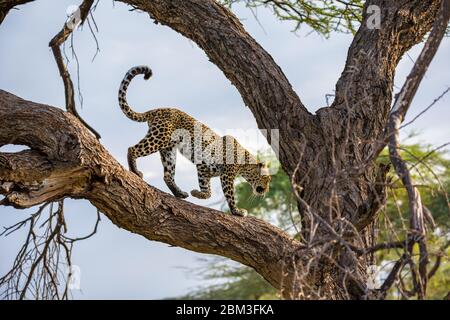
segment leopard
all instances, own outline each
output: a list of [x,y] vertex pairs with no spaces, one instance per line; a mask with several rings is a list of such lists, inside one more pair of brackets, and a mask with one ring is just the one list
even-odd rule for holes
[[236,206],[234,183],[237,177],[241,177],[251,185],[254,196],[263,196],[268,192],[271,179],[269,172],[269,164],[260,161],[240,144],[235,138],[229,135],[220,136],[203,123],[177,108],[168,107],[154,108],[146,112],[141,113],[132,110],[127,101],[127,90],[130,83],[135,76],[142,74],[144,79],[148,80],[152,75],[152,71],[149,66],[141,65],[129,69],[122,80],[118,93],[119,105],[124,114],[130,119],[137,122],[147,122],[149,128],[144,138],[135,145],[128,148],[127,160],[130,171],[143,179],[143,174],[137,168],[136,159],[159,152],[164,172],[164,182],[175,197],[185,199],[190,195],[179,188],[175,182],[175,176],[176,160],[178,151],[189,160],[196,165],[199,189],[194,189],[189,193],[194,197],[200,199],[207,199],[211,197],[211,178],[220,177],[221,185],[227,204],[232,215],[243,217],[247,215],[247,210]]

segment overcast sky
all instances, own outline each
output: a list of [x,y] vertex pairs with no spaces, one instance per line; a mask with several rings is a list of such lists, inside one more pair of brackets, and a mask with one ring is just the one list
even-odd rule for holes
[[[135,110],[142,111],[158,106],[174,106],[183,110],[222,134],[244,132],[251,133],[239,138],[243,145],[254,151],[257,145],[256,122],[236,90],[217,67],[209,62],[205,54],[192,42],[166,27],[154,24],[146,14],[128,11],[127,5],[101,0],[94,14],[99,30],[97,35],[101,51],[92,63],[96,47],[87,27],[75,33],[74,44],[80,63],[81,90],[84,98],[83,108],[80,112],[84,119],[101,133],[103,145],[125,166],[128,147],[138,142],[146,133],[146,124],[132,122],[123,115],[117,103],[117,90],[124,73],[132,66],[146,64],[153,69],[154,76],[149,82],[136,78],[129,88],[128,101]],[[155,299],[180,295],[202,284],[199,280],[187,274],[183,268],[194,268],[199,265],[198,259],[206,256],[148,240],[118,228],[103,217],[97,236],[76,246],[73,261],[81,270],[81,291],[73,291],[75,298],[138,298]],[[64,106],[64,91],[48,42],[61,28],[65,20],[67,7],[80,1],[61,1],[39,0],[11,12],[0,27],[0,88],[26,99],[55,106]],[[325,94],[332,94],[337,80],[343,68],[347,51],[352,39],[350,35],[333,35],[328,40],[305,29],[296,34],[291,32],[293,25],[277,21],[267,9],[258,10],[259,25],[248,9],[235,7],[234,11],[252,36],[270,53],[281,67],[306,106],[312,112],[326,105]],[[445,39],[418,92],[408,117],[410,119],[428,105],[450,85],[450,39]],[[419,140],[439,145],[450,141],[449,117],[450,119],[449,95],[437,103],[432,110],[420,118],[404,132],[403,137],[413,130],[420,133]],[[66,210],[71,233],[88,234],[95,220],[95,209],[86,201],[68,199]],[[138,166],[148,182],[163,190],[168,191],[162,180],[162,167],[157,154],[138,160]],[[11,266],[23,233],[0,239],[0,275]],[[181,188],[188,191],[197,186],[195,167],[179,157],[176,179]],[[399,64],[395,85],[400,87],[422,46],[416,46]],[[29,214],[29,210],[19,211],[0,206],[0,226],[9,225]],[[223,197],[217,179],[213,182],[214,196],[209,200],[187,199],[206,206]],[[73,62],[69,66],[76,83],[76,68]]]

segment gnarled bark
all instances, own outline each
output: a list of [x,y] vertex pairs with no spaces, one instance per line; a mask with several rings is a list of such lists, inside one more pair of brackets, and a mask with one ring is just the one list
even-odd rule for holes
[[[331,107],[320,109],[317,113],[323,134],[320,146],[324,154],[325,161],[321,161],[318,169],[313,172],[308,180],[312,185],[306,189],[305,200],[309,203],[323,202],[335,192],[338,196],[337,201],[341,209],[341,215],[358,225],[360,230],[372,222],[376,216],[374,208],[379,208],[384,195],[375,188],[377,180],[383,180],[383,168],[379,168],[372,163],[382,148],[377,148],[382,141],[392,103],[392,94],[394,77],[397,64],[406,51],[419,42],[430,29],[440,6],[440,1],[381,1],[366,1],[363,21],[350,47],[345,68],[336,85],[336,97]],[[377,5],[381,10],[381,22],[380,29],[371,29],[367,27],[367,7]],[[328,212],[328,205],[319,205],[318,212]],[[334,146],[331,148],[323,148],[323,146]]]

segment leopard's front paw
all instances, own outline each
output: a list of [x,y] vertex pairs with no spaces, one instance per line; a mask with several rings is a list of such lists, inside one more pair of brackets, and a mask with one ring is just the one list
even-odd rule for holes
[[206,199],[210,198],[210,194],[206,192],[202,192],[198,190],[192,190],[191,193],[191,195],[199,199]]
[[231,213],[236,216],[244,217],[247,216],[248,213],[247,210],[238,208],[234,208],[236,209],[231,210]]

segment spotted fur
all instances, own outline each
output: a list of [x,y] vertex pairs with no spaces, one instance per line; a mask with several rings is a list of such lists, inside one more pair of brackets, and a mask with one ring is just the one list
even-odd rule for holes
[[229,136],[220,137],[206,126],[184,112],[174,108],[160,108],[141,113],[133,111],[129,106],[126,99],[127,88],[133,78],[139,74],[144,74],[144,79],[149,79],[153,73],[148,66],[139,66],[131,69],[127,72],[120,86],[118,97],[120,106],[125,115],[132,120],[140,122],[147,122],[150,130],[141,141],[128,149],[128,162],[130,170],[142,178],[142,173],[137,169],[136,162],[137,158],[146,156],[159,151],[164,169],[164,181],[175,197],[184,198],[188,197],[188,193],[181,190],[174,181],[177,149],[197,166],[198,179],[200,190],[192,190],[191,195],[200,199],[208,199],[211,195],[211,185],[210,181],[212,177],[220,177],[222,188],[232,214],[242,216],[246,215],[246,210],[237,208],[234,193],[234,181],[237,176],[242,176],[252,187],[255,195],[262,195],[268,191],[271,178],[267,173],[267,167],[260,162],[237,142],[233,137]]

